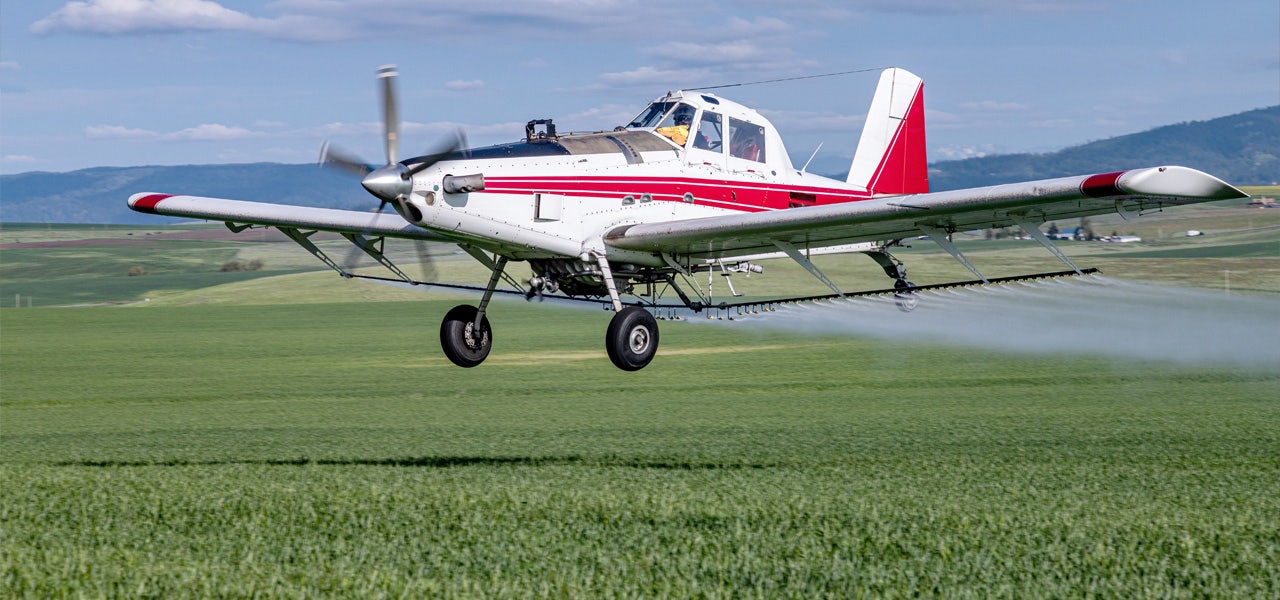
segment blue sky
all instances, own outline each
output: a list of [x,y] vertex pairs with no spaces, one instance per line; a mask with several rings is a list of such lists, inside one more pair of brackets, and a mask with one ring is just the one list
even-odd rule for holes
[[[1280,4],[1274,0],[996,0],[714,1],[545,0],[444,2],[428,0],[127,0],[23,1],[0,4],[0,173],[71,170],[96,166],[313,161],[324,139],[381,163],[374,70],[387,63],[399,65],[403,155],[411,155],[460,125],[476,146],[518,139],[528,119],[552,117],[561,132],[608,129],[629,119],[649,100],[671,89],[895,66],[913,71],[925,80],[930,160],[1054,149],[1179,122],[1207,119],[1280,103]],[[719,94],[758,108],[778,126],[797,165],[822,142],[818,163],[848,163],[878,76],[868,73],[720,90]]]

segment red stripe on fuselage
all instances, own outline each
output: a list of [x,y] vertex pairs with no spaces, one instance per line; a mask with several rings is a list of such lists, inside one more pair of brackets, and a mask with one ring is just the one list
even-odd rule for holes
[[647,193],[656,201],[684,201],[685,194],[691,194],[696,204],[750,212],[789,208],[792,193],[797,192],[813,198],[813,204],[828,204],[867,199],[866,193],[846,189],[802,186],[790,186],[760,182],[687,178],[637,177],[593,177],[554,176],[550,177],[500,177],[486,178],[486,192],[505,193],[553,193],[576,197],[622,197],[628,195],[638,198]]
[[158,203],[174,195],[165,194],[151,194],[138,199],[133,203],[132,208],[136,211],[155,214],[157,212],[156,207]]

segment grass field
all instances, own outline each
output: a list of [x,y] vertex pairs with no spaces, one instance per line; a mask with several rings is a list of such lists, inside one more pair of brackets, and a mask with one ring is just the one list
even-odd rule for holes
[[[638,374],[616,371],[601,348],[608,312],[504,301],[491,314],[498,340],[491,359],[475,370],[451,367],[436,345],[438,318],[459,299],[302,272],[311,256],[282,244],[166,239],[133,246],[0,250],[0,292],[7,297],[62,280],[68,304],[150,301],[121,307],[0,309],[0,596],[9,597],[912,597],[1279,597],[1280,589],[1280,368],[1162,363],[1091,356],[992,352],[914,341],[786,332],[771,328],[665,323],[658,359]],[[1084,267],[1102,261],[1164,281],[1183,277],[1212,290],[1225,267],[1265,298],[1279,291],[1271,224],[1227,232],[1238,219],[1273,216],[1207,216],[1224,226],[1208,240],[1167,235],[1142,245],[1071,246]],[[974,260],[999,272],[1044,249],[1012,243],[972,241]],[[921,280],[955,278],[956,271],[921,246],[906,252]],[[217,267],[233,258],[266,258],[263,272],[222,274]],[[438,262],[445,273],[469,274],[472,266],[443,252]],[[31,228],[22,243],[86,236]],[[773,268],[773,285],[801,285],[801,275]],[[863,267],[831,262],[839,276],[857,276]],[[144,259],[149,276],[123,275]]]

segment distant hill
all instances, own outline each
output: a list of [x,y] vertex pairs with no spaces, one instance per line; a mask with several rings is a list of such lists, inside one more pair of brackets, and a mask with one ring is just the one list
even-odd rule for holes
[[1280,181],[1280,105],[1215,119],[1165,126],[1144,132],[1097,141],[1051,153],[1001,155],[933,163],[929,170],[931,190],[938,191],[982,186],[1012,182],[1165,165],[1180,165],[1208,172],[1234,185],[1273,185]]
[[357,178],[318,168],[314,165],[290,165],[271,163],[249,164],[124,167],[99,167],[64,173],[34,172],[0,176],[0,222],[21,222],[142,224],[174,222],[173,218],[137,213],[127,208],[126,201],[132,194],[142,192],[163,192],[336,208],[370,210],[378,204],[360,185]]
[[[172,222],[171,218],[134,213],[124,203],[132,193],[153,191],[370,211],[377,203],[360,186],[355,178],[307,165],[257,164],[124,167],[102,167],[63,173],[34,172],[0,176],[0,222],[38,222],[138,224]],[[930,166],[930,184],[935,191],[1170,164],[1186,166],[1206,171],[1236,185],[1271,185],[1280,180],[1280,105],[1206,121],[1184,123],[1094,142],[1046,154],[1017,154],[938,162]]]

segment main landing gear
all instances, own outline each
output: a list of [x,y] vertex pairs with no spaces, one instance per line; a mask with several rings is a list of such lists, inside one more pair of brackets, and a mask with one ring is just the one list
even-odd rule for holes
[[609,356],[614,365],[623,370],[634,371],[641,369],[649,364],[656,353],[659,337],[656,318],[644,308],[637,306],[629,306],[617,312],[611,320],[606,335],[606,348]]
[[455,365],[466,368],[477,366],[483,362],[491,350],[493,337],[490,325],[485,314],[487,307],[508,260],[506,257],[500,257],[493,265],[491,277],[481,301],[477,307],[466,305],[457,305],[447,313],[441,324],[440,335],[441,346],[445,354]]
[[[639,306],[622,307],[608,262],[601,255],[598,259],[615,312],[606,332],[606,349],[610,359],[617,368],[627,371],[636,371],[648,365],[656,354],[659,338],[657,321],[649,311]],[[493,334],[485,312],[507,262],[506,257],[501,257],[492,265],[493,272],[479,306],[459,305],[448,311],[441,324],[440,333],[441,347],[447,358],[456,365],[466,368],[475,367],[486,359],[492,347]]]
[[447,313],[441,325],[440,338],[442,349],[451,362],[458,366],[468,368],[476,366],[483,362],[492,348],[492,332],[487,317],[480,315],[477,307],[466,305],[457,305]]

